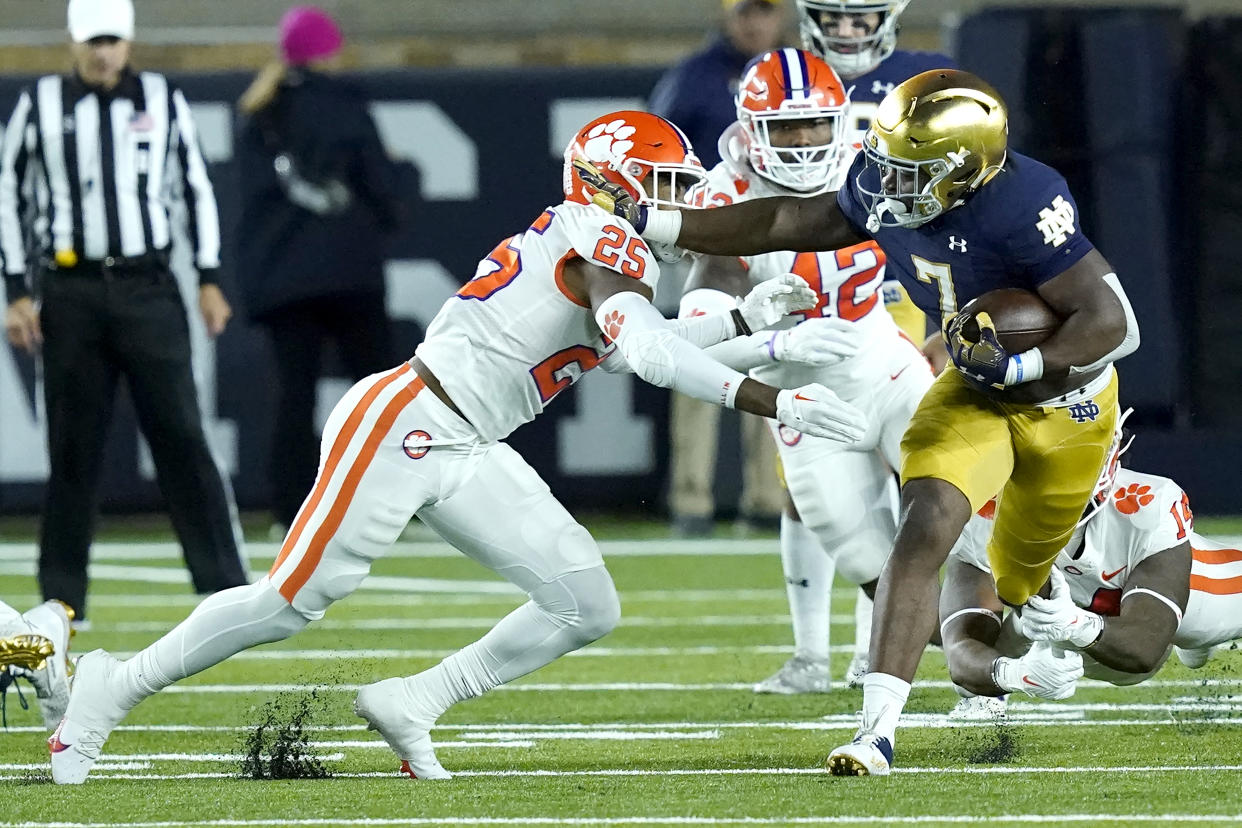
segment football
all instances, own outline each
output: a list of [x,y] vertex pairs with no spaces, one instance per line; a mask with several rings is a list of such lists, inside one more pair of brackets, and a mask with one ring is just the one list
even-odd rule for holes
[[[973,314],[982,311],[988,313],[996,329],[1000,343],[1009,354],[1017,354],[1039,345],[1053,334],[1060,326],[1061,320],[1052,309],[1037,293],[1019,288],[1004,288],[985,293],[968,302],[960,311],[964,314]],[[978,327],[973,316],[963,326],[963,334],[974,341],[978,335]]]

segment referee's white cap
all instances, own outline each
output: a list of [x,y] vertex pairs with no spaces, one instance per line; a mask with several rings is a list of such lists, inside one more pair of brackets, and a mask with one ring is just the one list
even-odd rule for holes
[[68,30],[73,41],[80,43],[102,36],[114,36],[126,40],[132,40],[134,31],[134,8],[131,0],[70,0],[68,7]]

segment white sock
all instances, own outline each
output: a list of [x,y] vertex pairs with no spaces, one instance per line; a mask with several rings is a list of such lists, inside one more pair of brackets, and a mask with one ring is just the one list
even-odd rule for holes
[[823,660],[829,656],[831,591],[835,569],[835,560],[826,554],[814,533],[800,521],[782,513],[780,527],[780,549],[792,622],[796,653]]
[[619,617],[619,605],[611,578],[603,566],[566,574],[533,590],[530,601],[511,612],[484,636],[430,669],[404,680],[408,707],[415,716],[425,719],[428,727],[454,703],[479,696],[498,685],[509,682],[544,666],[564,654],[582,647],[611,630]]
[[869,654],[872,619],[874,603],[860,587],[857,593],[854,616],[855,624],[854,655],[866,658]]
[[864,693],[861,730],[875,733],[888,738],[891,744],[895,742],[895,730],[901,713],[910,693],[911,684],[897,677],[883,673],[871,672],[864,677],[863,686]]
[[130,707],[173,683],[217,664],[236,653],[262,643],[282,640],[302,629],[308,622],[264,579],[256,583],[220,591],[205,598],[187,619],[161,638],[122,664],[123,670],[118,672],[125,694],[121,702]]

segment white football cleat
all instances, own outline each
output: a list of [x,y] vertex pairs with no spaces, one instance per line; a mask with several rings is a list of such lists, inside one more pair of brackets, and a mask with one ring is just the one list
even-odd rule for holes
[[407,692],[403,678],[390,678],[364,687],[359,691],[354,706],[355,713],[367,721],[370,729],[378,731],[402,761],[400,772],[413,779],[426,780],[452,779],[451,773],[445,770],[436,757],[430,736],[431,722],[419,718],[412,714],[405,702]]
[[851,742],[838,748],[831,753],[826,762],[827,768],[833,776],[882,776],[890,774],[893,758],[893,750],[889,738],[874,733],[860,731]]
[[960,699],[953,709],[948,714],[948,719],[971,721],[1002,721],[1006,719],[1006,697],[974,696],[968,696]]
[[796,653],[775,674],[754,685],[753,692],[760,694],[775,694],[790,695],[820,693],[827,693],[831,691],[831,682],[829,660],[825,658],[815,658]]
[[70,664],[68,659],[69,641],[73,633],[71,623],[74,617],[74,611],[64,603],[56,600],[50,600],[28,611],[22,616],[34,632],[50,640],[54,647],[53,653],[46,658],[42,667],[28,668],[20,673],[34,685],[45,726],[50,731],[54,730],[64,715],[69,701],[69,686]]
[[120,665],[119,661],[103,650],[96,650],[78,659],[71,687],[69,703],[64,717],[49,741],[53,781],[58,784],[80,784],[84,782],[112,730],[122,721],[129,709],[116,696],[114,674]]
[[856,652],[852,658],[845,674],[845,680],[846,686],[853,689],[861,688],[863,684],[863,680],[868,672],[870,672],[868,655],[865,652],[861,653]]
[[1183,665],[1191,669],[1198,669],[1204,666],[1214,653],[1217,647],[1209,647],[1190,649],[1186,649],[1175,646],[1173,649],[1179,660]]

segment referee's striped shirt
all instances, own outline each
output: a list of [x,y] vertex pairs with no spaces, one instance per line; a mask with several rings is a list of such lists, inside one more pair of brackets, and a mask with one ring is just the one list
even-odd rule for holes
[[26,278],[31,264],[52,261],[58,251],[73,251],[77,260],[98,261],[166,252],[172,240],[170,207],[183,198],[201,284],[215,282],[219,260],[220,238],[216,202],[199,147],[190,109],[182,93],[158,73],[125,70],[117,87],[107,92],[88,87],[76,74],[44,76],[22,94],[5,129],[0,159],[0,247],[9,302],[29,292]]

